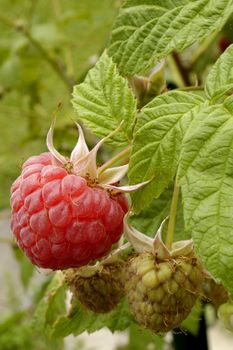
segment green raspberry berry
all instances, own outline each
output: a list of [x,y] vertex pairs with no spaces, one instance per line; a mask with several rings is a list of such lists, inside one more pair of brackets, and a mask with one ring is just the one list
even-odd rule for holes
[[218,316],[222,321],[224,325],[228,330],[233,331],[233,301],[231,300],[228,301],[228,302],[221,305],[218,310]]
[[104,265],[93,274],[87,277],[80,275],[79,269],[69,269],[65,271],[65,279],[70,288],[71,292],[73,293],[73,297],[75,297],[88,309],[96,313],[106,313],[110,311],[115,308],[124,294],[124,289],[122,281],[122,271],[123,263],[118,262],[113,264]]
[[188,256],[172,257],[165,259],[159,259],[151,253],[139,253],[131,256],[128,262],[125,272],[125,285],[126,295],[132,312],[137,322],[143,326],[157,332],[166,332],[180,325],[183,320],[187,317],[195,303],[197,298],[200,293],[199,288],[203,280],[204,276],[200,261],[192,254]]

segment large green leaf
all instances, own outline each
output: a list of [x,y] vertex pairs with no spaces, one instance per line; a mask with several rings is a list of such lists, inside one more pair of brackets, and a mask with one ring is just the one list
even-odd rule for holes
[[21,281],[24,287],[27,288],[28,288],[29,284],[34,272],[34,266],[30,261],[24,254],[18,246],[12,246],[14,255],[18,262],[20,267],[20,275]]
[[129,341],[128,346],[123,349],[128,350],[140,350],[144,349],[163,350],[164,348],[164,343],[165,343],[164,339],[165,338],[160,335],[155,334],[151,331],[146,329],[142,329],[142,328],[135,324],[132,324],[129,329]]
[[207,78],[205,88],[206,93],[208,97],[212,99],[216,99],[220,97],[228,91],[233,90],[233,44],[227,48],[227,49],[220,57],[214,65],[211,70]]
[[178,180],[182,187],[182,191],[184,203],[184,217],[186,226],[191,230],[197,252],[201,255],[208,270],[229,289],[230,292],[233,296],[233,261],[232,256],[233,234],[233,107],[233,98],[229,96],[224,105],[207,106],[199,112],[189,129],[184,139],[182,148],[178,173]]
[[183,136],[192,119],[194,111],[203,103],[203,98],[188,92],[174,91],[160,96],[156,98],[150,103],[143,108],[139,116],[133,144],[133,149],[129,169],[129,177],[130,183],[138,183],[147,180],[151,180],[149,184],[145,186],[132,195],[133,203],[133,207],[136,213],[148,205],[154,197],[158,197],[168,185],[173,178],[176,172],[178,159]]
[[199,331],[200,324],[200,320],[203,312],[203,305],[200,299],[198,299],[196,303],[193,307],[191,312],[188,316],[182,323],[180,327],[180,328],[188,331],[194,335],[195,336],[197,336]]
[[216,30],[220,30],[231,14],[233,10],[233,0],[198,0],[194,1],[186,0],[155,0],[136,0],[132,1],[128,0],[118,16],[113,29],[110,49],[110,53],[122,72],[126,74],[145,73],[151,66],[155,59],[159,59],[166,56],[174,49],[180,51],[196,41],[200,41]]
[[68,314],[57,319],[54,325],[53,332],[53,337],[64,337],[70,334],[78,335],[85,331],[91,333],[104,327],[107,327],[113,332],[117,330],[124,330],[131,325],[134,321],[132,316],[129,311],[128,305],[126,300],[122,300],[114,310],[106,314],[98,314],[89,311],[80,304],[77,300],[73,300],[71,309],[70,309]]
[[124,78],[120,76],[115,65],[110,57],[105,52],[100,59],[94,68],[90,70],[83,83],[74,87],[73,98],[73,106],[78,115],[78,119],[82,121],[88,127],[97,135],[101,137],[106,136],[124,121],[121,130],[108,141],[118,145],[126,144],[130,142],[132,138],[132,130],[136,112],[136,100],[133,96],[132,92],[128,86],[127,82]]
[[[162,222],[165,218],[169,216],[172,197],[173,189],[173,184],[170,186],[161,194],[159,198],[155,199],[151,202],[150,206],[141,211],[140,214],[132,216],[130,219],[131,224],[140,231],[148,235],[153,237],[159,228]],[[185,232],[184,228],[183,211],[181,200],[181,198],[179,199],[176,217],[174,233],[174,241],[176,241],[190,238],[190,232]],[[167,223],[165,223],[163,231],[165,236],[167,231]]]
[[53,277],[51,281],[46,290],[44,297],[40,301],[35,312],[33,325],[36,330],[40,331],[49,339],[50,337],[52,326],[59,316],[65,314],[66,311],[65,304],[66,291],[67,287],[63,281],[63,275],[61,271],[58,271]]

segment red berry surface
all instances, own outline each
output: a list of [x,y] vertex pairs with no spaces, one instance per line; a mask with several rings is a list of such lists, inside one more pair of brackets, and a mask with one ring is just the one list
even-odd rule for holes
[[12,230],[20,247],[26,254],[33,264],[44,268],[59,269],[82,266],[107,254],[113,244],[119,240],[123,230],[123,217],[128,208],[127,200],[123,194],[112,196],[105,190],[100,187],[90,187],[85,178],[68,173],[65,168],[52,164],[52,155],[47,152],[40,155],[29,158],[23,165],[22,173],[12,185],[11,192],[12,219],[11,224]]
[[220,39],[218,43],[219,47],[222,53],[223,52],[228,48],[228,46],[232,45],[231,44],[231,41],[227,38],[224,37],[220,38]]

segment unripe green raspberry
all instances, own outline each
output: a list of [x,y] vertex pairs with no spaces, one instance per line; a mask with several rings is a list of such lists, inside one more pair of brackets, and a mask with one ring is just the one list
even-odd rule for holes
[[127,264],[125,275],[125,285],[126,293],[132,313],[139,324],[156,332],[166,332],[180,325],[183,320],[187,317],[195,303],[197,298],[200,293],[199,289],[204,277],[202,267],[198,259],[192,254],[188,256],[172,257],[163,260],[158,258],[151,253],[140,253],[132,255]]
[[122,271],[123,263],[119,262],[114,264],[104,265],[93,274],[87,277],[80,275],[79,269],[69,269],[65,271],[65,279],[70,288],[71,291],[76,298],[87,308],[92,311],[96,313],[106,313],[112,310],[117,305],[124,294],[124,289],[122,281]]
[[233,331],[233,301],[231,300],[228,301],[228,302],[221,305],[218,310],[218,316],[222,321],[224,325],[228,330]]

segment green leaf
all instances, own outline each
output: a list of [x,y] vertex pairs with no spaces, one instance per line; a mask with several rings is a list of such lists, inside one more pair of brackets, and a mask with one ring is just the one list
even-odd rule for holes
[[233,45],[232,43],[220,57],[214,65],[211,70],[206,80],[205,90],[208,97],[215,100],[217,99],[227,92],[233,89]]
[[[161,336],[155,334],[151,331],[142,329],[142,328],[135,324],[132,324],[129,329],[129,343],[127,348],[125,349],[130,350],[135,350],[150,349],[162,350],[164,347],[164,338]],[[150,345],[152,344],[153,346]]]
[[228,99],[228,109],[223,105],[208,106],[199,112],[189,129],[184,139],[180,159],[180,164],[178,172],[178,180],[182,187],[182,191],[184,206],[184,216],[186,228],[191,230],[197,253],[202,257],[206,267],[213,275],[217,280],[221,281],[233,296],[233,264],[232,255],[233,233],[233,132],[233,108],[229,111],[229,107],[233,105]]
[[0,335],[2,335],[10,328],[16,324],[19,324],[21,321],[26,315],[27,314],[25,310],[21,311],[19,311],[15,313],[4,319],[3,320],[0,324]]
[[182,323],[180,327],[182,329],[188,330],[191,333],[195,336],[197,336],[199,331],[201,315],[203,311],[203,306],[200,300],[198,299],[191,312],[188,316]]
[[110,57],[105,52],[100,59],[94,68],[89,71],[83,83],[74,87],[73,96],[73,106],[78,115],[78,118],[98,136],[102,137],[106,136],[118,127],[123,120],[124,122],[120,131],[110,139],[107,142],[117,145],[128,144],[132,138],[132,130],[136,113],[136,101],[125,79],[119,75],[116,66]]
[[181,51],[188,46],[197,41],[200,41],[215,31],[221,29],[233,10],[233,0],[199,0],[195,1],[185,0],[177,0],[169,1],[159,0],[155,1],[149,0],[136,0],[127,2],[120,12],[114,25],[109,53],[113,56],[114,61],[118,64],[119,68],[125,75],[129,74],[144,73],[153,65],[155,59],[159,59],[165,57],[174,49]]
[[173,91],[156,98],[150,103],[143,108],[139,116],[134,139],[132,153],[129,166],[129,179],[131,184],[142,182],[147,180],[151,180],[149,184],[140,189],[132,195],[133,205],[134,211],[137,213],[144,208],[149,205],[153,198],[159,197],[162,192],[168,185],[175,175],[182,141],[184,134],[192,119],[195,111],[203,101],[200,96],[185,92],[177,91]]
[[107,327],[113,332],[117,330],[125,330],[134,321],[132,316],[129,311],[127,302],[123,299],[118,305],[116,309],[106,314],[96,314],[84,308],[77,300],[73,300],[71,309],[68,314],[68,315],[60,317],[54,325],[53,334],[54,337],[64,337],[70,334],[78,335],[85,331],[92,333],[104,327]]
[[[161,224],[164,219],[169,216],[172,197],[173,191],[173,184],[170,186],[162,193],[158,199],[154,199],[151,203],[149,207],[140,212],[140,214],[132,216],[130,219],[130,223],[136,228],[140,231],[154,238],[154,236]],[[182,240],[190,238],[190,232],[185,232],[184,227],[183,212],[182,203],[180,197],[178,204],[175,223],[174,236],[174,241]],[[167,228],[166,222],[164,226],[163,232],[166,236]]]
[[34,266],[24,254],[18,247],[19,246],[13,246],[13,252],[20,266],[20,275],[21,281],[24,287],[26,288],[30,285],[29,284],[34,272]]
[[35,312],[34,319],[34,329],[38,330],[44,333],[46,337],[50,338],[51,330],[54,323],[61,314],[65,314],[66,310],[65,305],[66,290],[67,288],[63,281],[63,274],[59,270],[54,276],[47,288],[44,297],[40,301]]

